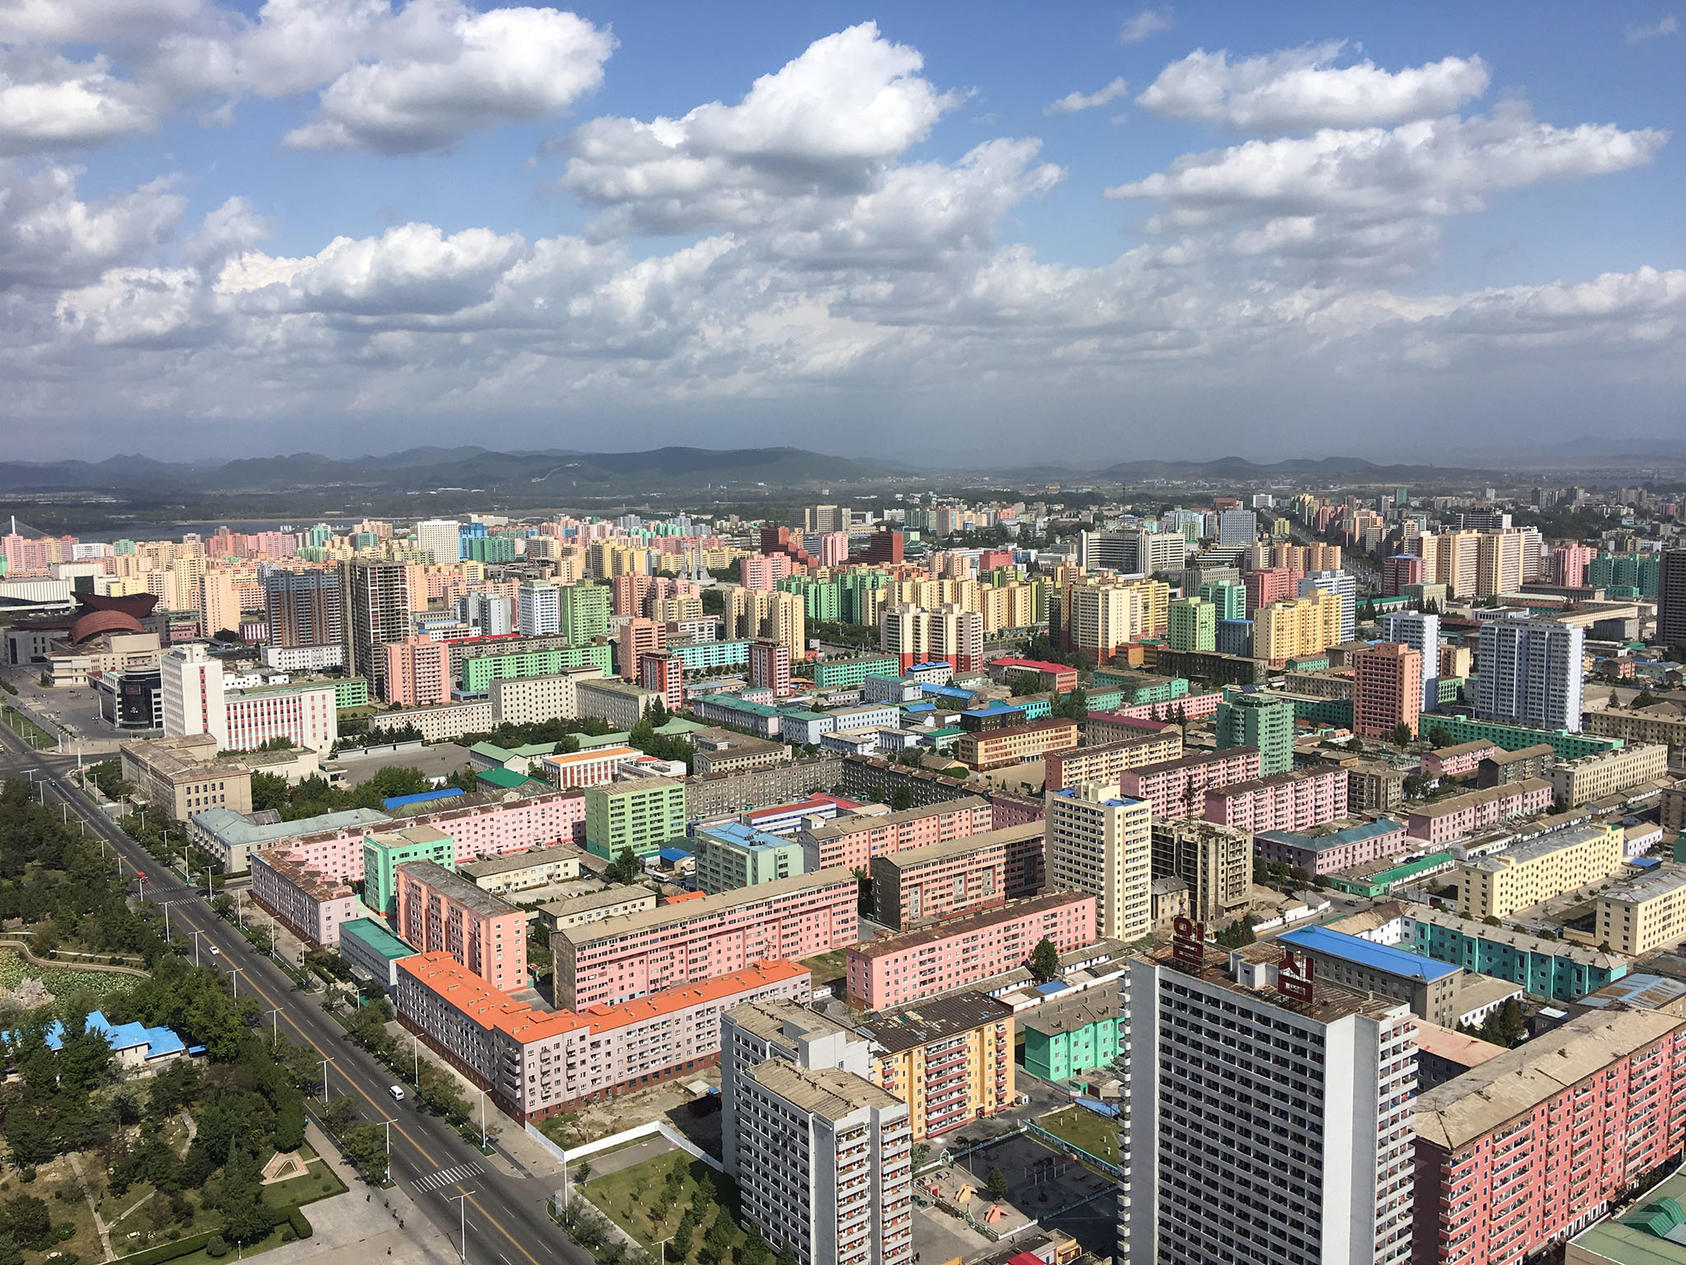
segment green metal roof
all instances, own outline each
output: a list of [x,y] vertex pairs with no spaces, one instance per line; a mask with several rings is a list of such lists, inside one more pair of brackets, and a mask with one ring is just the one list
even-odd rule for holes
[[340,923],[340,933],[342,937],[349,936],[391,961],[415,955],[419,951],[394,935],[384,924],[369,918],[360,918]]
[[477,781],[508,789],[514,789],[534,780],[526,775],[518,773],[499,767],[487,770],[478,771],[476,775]]

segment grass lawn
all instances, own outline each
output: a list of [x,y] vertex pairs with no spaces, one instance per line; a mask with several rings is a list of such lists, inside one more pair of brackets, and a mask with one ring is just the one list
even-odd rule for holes
[[1038,1125],[1082,1150],[1109,1163],[1117,1163],[1117,1136],[1116,1121],[1074,1105],[1049,1113],[1035,1121]]
[[[728,1215],[734,1227],[733,1248],[743,1241],[742,1233],[735,1228],[740,1209],[735,1182],[681,1152],[658,1156],[618,1172],[589,1180],[584,1187],[585,1197],[654,1254],[658,1243],[670,1238],[687,1209],[696,1201],[700,1206],[689,1260],[699,1258],[705,1235],[718,1216]],[[706,1176],[716,1191],[712,1202],[700,1200],[700,1182]],[[680,1258],[670,1244],[665,1257],[673,1265],[679,1265]],[[669,1176],[678,1173],[677,1185]]]
[[267,1201],[279,1210],[301,1206],[344,1192],[347,1188],[327,1162],[318,1158],[316,1153],[307,1143],[299,1148],[298,1156],[308,1164],[307,1175],[269,1184],[264,1189]]
[[798,963],[811,971],[814,986],[818,987],[843,978],[845,974],[845,951],[840,949],[802,960]]

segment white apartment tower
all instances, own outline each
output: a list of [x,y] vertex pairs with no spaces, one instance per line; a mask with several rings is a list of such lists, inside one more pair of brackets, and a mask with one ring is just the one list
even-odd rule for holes
[[1056,889],[1074,889],[1092,893],[1098,898],[1097,934],[1130,942],[1151,933],[1152,821],[1149,803],[1119,795],[1119,786],[1088,783],[1045,794],[1045,860],[1047,886]]
[[517,591],[517,629],[522,636],[553,635],[561,632],[561,599],[559,586],[549,581],[531,581],[520,584]]
[[415,530],[415,539],[418,550],[431,555],[431,559],[434,563],[454,566],[461,557],[460,524],[457,520],[435,519],[417,522]]
[[735,1080],[736,1173],[745,1217],[775,1249],[788,1244],[801,1265],[908,1265],[912,1260],[911,1129],[907,1105],[864,1077],[838,1068],[807,1068],[776,1056],[745,1070]]
[[1320,590],[1336,594],[1341,599],[1341,641],[1352,641],[1356,631],[1357,586],[1355,577],[1343,570],[1314,570],[1299,580],[1297,596],[1304,598]]
[[1404,645],[1419,652],[1422,663],[1423,691],[1423,705],[1425,710],[1432,710],[1437,701],[1439,657],[1439,615],[1414,612],[1396,612],[1382,616],[1381,625],[1385,641]]
[[511,600],[501,595],[487,592],[471,592],[458,599],[458,618],[475,629],[478,636],[506,636],[516,630],[511,615]]
[[1484,719],[1556,731],[1581,730],[1584,669],[1584,628],[1543,619],[1503,617],[1481,624],[1476,660],[1476,713]]
[[209,733],[216,737],[220,746],[227,747],[229,736],[221,662],[208,654],[205,645],[189,644],[172,649],[160,657],[162,703],[164,715],[164,737]]
[[1126,1116],[1120,1121],[1119,1265],[1181,1265],[1249,1262],[1258,1265],[1401,1265],[1411,1259],[1414,1132],[1411,1105],[1416,1086],[1415,1024],[1407,1005],[1319,983],[1306,959],[1261,944],[1225,957],[1202,942],[1202,929],[1181,918],[1171,948],[1131,961],[1123,996],[1130,1025],[1126,1054]]

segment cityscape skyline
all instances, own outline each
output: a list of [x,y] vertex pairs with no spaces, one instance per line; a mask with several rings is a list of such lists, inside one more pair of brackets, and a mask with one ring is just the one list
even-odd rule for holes
[[1402,455],[1420,445],[1668,434],[1680,421],[1681,238],[1652,208],[1678,201],[1680,98],[1668,88],[1681,34],[1667,10],[1414,10],[1409,17],[1307,9],[1259,15],[1235,6],[1082,11],[1057,25],[999,6],[962,25],[940,8],[873,16],[844,6],[662,13],[459,5],[102,5],[84,0],[0,16],[5,61],[0,274],[13,452],[31,460],[75,450],[185,456],[275,430],[278,450],[405,447],[492,428],[507,448],[588,448],[608,428],[623,448],[782,441],[904,459],[976,445],[998,458],[1315,452],[1337,425],[1357,451]]

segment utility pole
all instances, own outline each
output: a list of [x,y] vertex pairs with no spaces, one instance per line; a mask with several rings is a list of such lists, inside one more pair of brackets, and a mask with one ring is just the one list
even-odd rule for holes
[[384,1181],[389,1187],[392,1181],[391,1174],[390,1131],[392,1120],[389,1118],[384,1121],[386,1142],[385,1149],[385,1160],[386,1164]]
[[322,1061],[323,1075],[323,1097],[324,1109],[325,1111],[328,1103],[328,1059],[324,1058]]
[[203,933],[197,930],[195,930],[189,933],[194,937],[194,961],[196,968],[200,965],[200,938]]
[[466,1242],[466,1200],[474,1192],[464,1191],[453,1200],[459,1203],[459,1229],[460,1259],[461,1265],[467,1265]]

